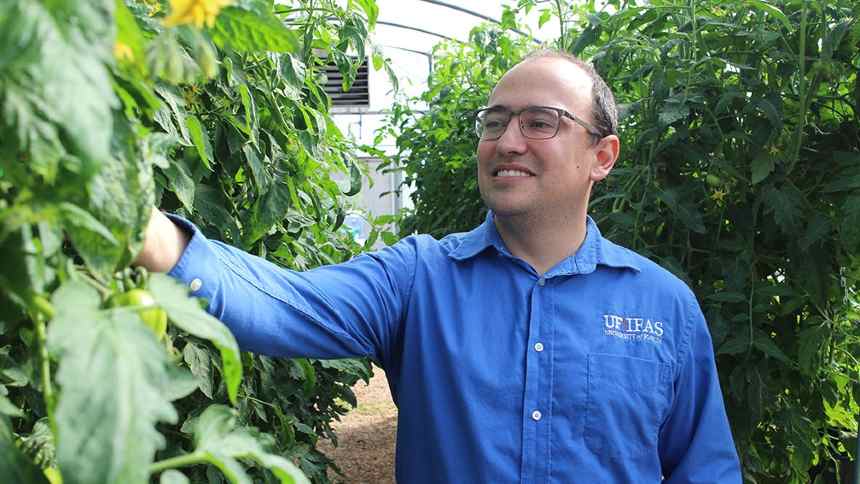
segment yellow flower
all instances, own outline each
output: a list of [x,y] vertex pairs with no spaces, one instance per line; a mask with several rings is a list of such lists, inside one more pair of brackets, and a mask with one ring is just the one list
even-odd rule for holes
[[710,198],[716,202],[720,203],[724,201],[724,198],[727,194],[728,193],[721,190],[714,190]]
[[199,28],[205,26],[212,27],[218,14],[222,8],[231,4],[233,0],[170,0],[171,8],[171,14],[164,19],[164,26],[171,27],[184,24],[192,24]]
[[133,51],[130,46],[120,41],[117,41],[114,46],[113,52],[115,58],[119,61],[131,61],[134,59],[134,55]]

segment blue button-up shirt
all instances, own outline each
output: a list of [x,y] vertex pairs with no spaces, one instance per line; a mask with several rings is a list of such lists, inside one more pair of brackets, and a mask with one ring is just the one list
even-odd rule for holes
[[195,295],[209,299],[209,311],[229,326],[242,348],[269,355],[326,358],[369,356],[384,367],[399,414],[396,460],[396,479],[402,483],[660,483],[741,483],[740,470],[724,407],[707,326],[693,294],[680,280],[650,261],[603,238],[589,217],[586,238],[578,251],[542,275],[508,252],[490,217],[472,232],[448,236],[439,241],[427,236],[412,236],[378,252],[361,255],[348,262],[300,273],[284,269],[216,241],[209,241],[191,225],[174,218],[195,233],[171,275],[196,287]]

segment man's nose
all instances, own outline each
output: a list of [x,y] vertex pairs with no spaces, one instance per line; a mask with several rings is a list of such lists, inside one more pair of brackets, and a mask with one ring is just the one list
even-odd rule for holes
[[527,139],[523,136],[518,116],[512,116],[500,138],[497,141],[496,147],[499,152],[504,154],[513,153],[521,153],[525,151],[527,147]]

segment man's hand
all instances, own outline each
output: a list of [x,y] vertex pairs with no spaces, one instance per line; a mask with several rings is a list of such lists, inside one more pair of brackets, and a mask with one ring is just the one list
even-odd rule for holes
[[152,272],[168,272],[176,265],[189,242],[190,236],[186,232],[176,225],[161,212],[153,207],[149,222],[147,226],[143,248],[133,263],[135,265],[142,266]]

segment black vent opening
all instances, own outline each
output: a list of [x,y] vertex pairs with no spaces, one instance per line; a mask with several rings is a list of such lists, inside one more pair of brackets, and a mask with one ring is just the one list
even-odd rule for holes
[[336,65],[332,63],[328,63],[325,67],[326,82],[324,87],[325,91],[332,101],[332,106],[357,107],[369,107],[369,87],[368,66],[366,58],[359,67],[354,81],[349,90],[345,92],[342,89],[343,77]]

